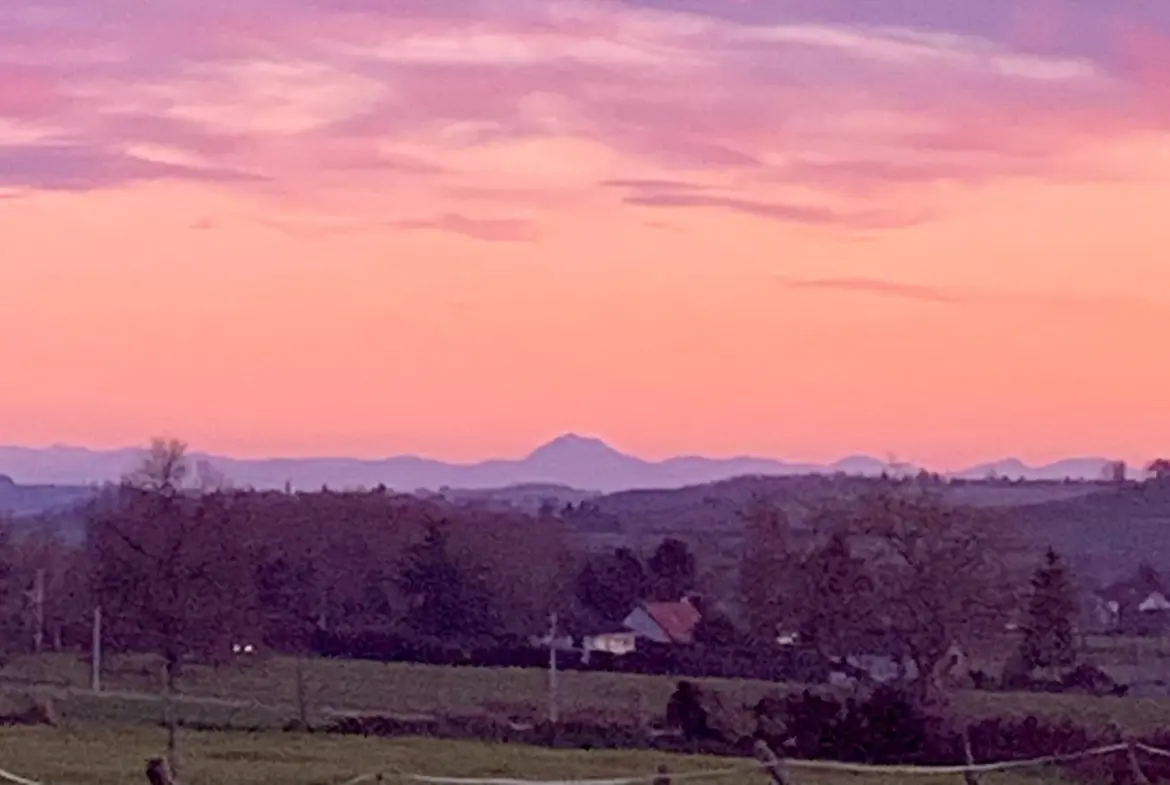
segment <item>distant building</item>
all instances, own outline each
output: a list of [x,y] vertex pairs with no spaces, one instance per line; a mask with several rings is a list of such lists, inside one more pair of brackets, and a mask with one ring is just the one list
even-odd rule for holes
[[583,637],[583,647],[584,652],[602,652],[617,655],[629,654],[637,650],[637,633],[627,630],[621,630],[599,633]]
[[1102,607],[1106,627],[1099,631],[1138,635],[1159,634],[1170,628],[1170,600],[1160,587],[1139,579],[1134,581],[1125,581],[1117,583],[1100,592],[1094,603]]
[[631,612],[622,622],[623,626],[637,636],[656,643],[665,644],[690,644],[694,642],[694,632],[702,618],[700,611],[687,598],[674,602],[645,602]]
[[1119,624],[1119,603],[1111,601],[1096,593],[1089,593],[1080,604],[1080,612],[1077,625],[1081,632],[1092,634],[1106,633],[1115,630]]
[[1147,613],[1154,612],[1161,612],[1170,610],[1170,603],[1162,592],[1156,591],[1150,594],[1138,604],[1137,608],[1139,612]]

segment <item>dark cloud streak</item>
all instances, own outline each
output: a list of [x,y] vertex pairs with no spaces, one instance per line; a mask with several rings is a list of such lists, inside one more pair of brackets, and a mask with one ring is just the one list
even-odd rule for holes
[[691,193],[650,192],[627,196],[623,201],[630,205],[655,208],[716,208],[786,223],[826,226],[841,226],[863,229],[897,228],[920,222],[916,219],[889,213],[844,211],[822,206],[767,202],[734,197]]
[[956,304],[966,302],[966,298],[955,292],[946,289],[924,285],[872,278],[857,277],[804,279],[776,276],[787,288],[796,289],[862,293],[928,302]]
[[145,181],[170,179],[212,182],[236,182],[263,179],[249,173],[227,169],[194,167],[145,159],[115,150],[79,144],[60,143],[44,145],[0,145],[0,185],[49,190],[88,191]]
[[532,242],[536,237],[535,227],[531,222],[514,219],[486,219],[474,218],[456,213],[447,213],[429,218],[391,222],[391,227],[403,230],[430,230],[460,235],[479,240],[490,242]]

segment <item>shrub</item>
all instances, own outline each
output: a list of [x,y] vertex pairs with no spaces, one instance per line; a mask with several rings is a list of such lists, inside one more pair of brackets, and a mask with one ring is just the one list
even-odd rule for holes
[[1096,695],[1103,695],[1115,693],[1119,686],[1109,675],[1100,668],[1087,663],[1083,663],[1062,675],[1060,684],[1069,691],[1081,691]]
[[[765,653],[749,647],[725,646],[674,646],[650,644],[625,656],[593,651],[585,661],[578,652],[562,652],[558,658],[558,666],[565,670],[603,671],[698,678],[733,678],[810,683],[827,681],[827,667],[815,652],[795,646]],[[478,641],[466,646],[456,646],[439,641],[408,637],[389,630],[352,630],[348,631],[316,631],[309,646],[315,654],[327,657],[454,666],[542,668],[547,666],[547,651],[518,640]]]
[[51,699],[26,694],[14,696],[4,696],[0,702],[0,725],[38,725],[54,727],[58,726],[59,720],[54,704]]

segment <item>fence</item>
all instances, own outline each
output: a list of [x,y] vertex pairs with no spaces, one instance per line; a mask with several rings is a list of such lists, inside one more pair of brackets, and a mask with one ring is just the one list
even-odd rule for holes
[[[1076,753],[1052,755],[1030,759],[950,766],[878,765],[847,763],[823,760],[779,759],[762,741],[756,748],[758,760],[718,769],[671,773],[661,766],[655,773],[611,778],[545,780],[492,777],[450,777],[386,770],[371,771],[344,781],[340,785],[361,785],[365,783],[415,783],[419,785],[671,785],[676,782],[759,773],[767,773],[773,785],[794,785],[793,772],[815,771],[857,775],[890,775],[935,777],[949,775],[963,776],[967,781],[974,775],[1065,764],[1090,758],[1126,753],[1130,772],[1135,782],[1148,785],[1150,781],[1143,773],[1137,753],[1163,758],[1170,758],[1170,751],[1141,743],[1125,742],[1091,748]],[[0,767],[0,780],[18,785],[51,785],[5,770]]]

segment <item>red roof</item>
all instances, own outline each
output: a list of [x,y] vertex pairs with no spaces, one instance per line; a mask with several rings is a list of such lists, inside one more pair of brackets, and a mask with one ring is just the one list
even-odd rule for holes
[[684,600],[676,602],[665,602],[645,603],[644,610],[667,635],[673,642],[688,644],[693,642],[695,629],[701,619],[701,614],[690,602]]

